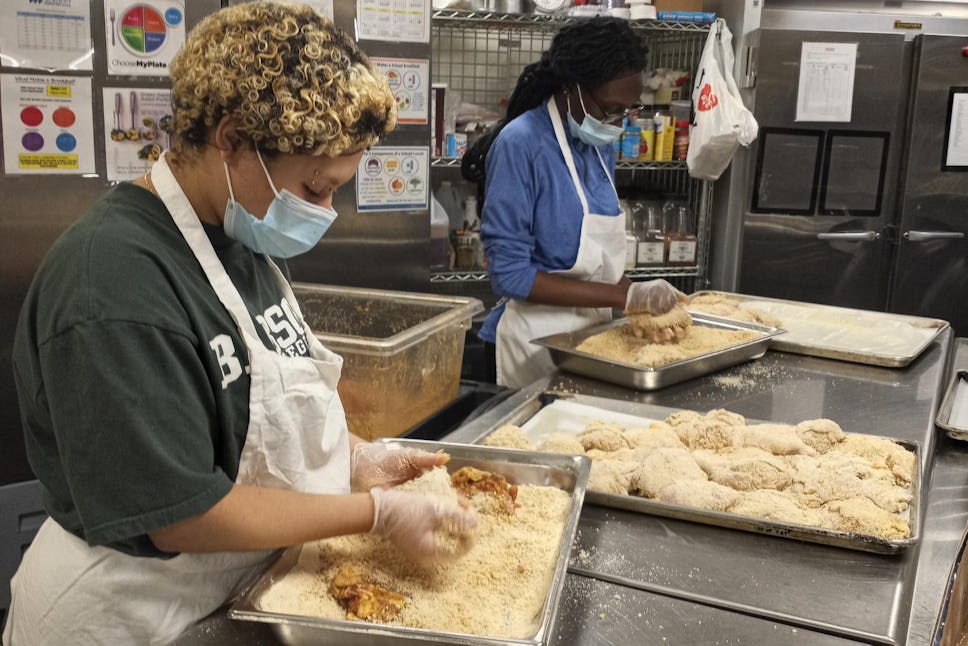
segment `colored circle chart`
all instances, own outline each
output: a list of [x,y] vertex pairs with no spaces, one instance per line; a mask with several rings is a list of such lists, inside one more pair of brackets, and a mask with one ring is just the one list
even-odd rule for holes
[[29,132],[23,135],[21,142],[24,148],[29,151],[34,152],[38,151],[43,147],[45,142],[43,137],[40,133],[34,132]]
[[75,136],[69,133],[61,133],[56,138],[56,147],[64,153],[73,151],[77,146],[77,140]]
[[52,113],[52,121],[58,126],[62,128],[67,128],[73,125],[76,120],[76,115],[71,109],[64,107],[59,107]]
[[154,54],[164,45],[167,35],[167,28],[164,18],[154,8],[144,5],[135,5],[122,11],[119,26],[121,41],[127,50],[138,56],[150,56]]
[[21,112],[20,117],[23,124],[29,127],[35,127],[40,125],[43,120],[43,112],[35,106],[27,106]]

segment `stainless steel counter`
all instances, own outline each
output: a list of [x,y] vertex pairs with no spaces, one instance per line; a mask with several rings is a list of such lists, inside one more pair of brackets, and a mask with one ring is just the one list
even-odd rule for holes
[[[923,462],[922,540],[919,546],[896,556],[877,555],[589,505],[583,509],[554,640],[555,644],[832,644],[865,643],[922,645],[930,643],[950,567],[954,561],[968,516],[968,446],[937,435],[932,420],[947,382],[949,355],[956,344],[948,331],[905,370],[882,368],[773,352],[755,361],[703,378],[651,392],[639,392],[562,373],[537,382],[443,439],[469,443],[487,432],[536,393],[549,389],[608,399],[611,407],[634,414],[646,404],[704,410],[723,406],[753,419],[786,422],[822,417],[836,419],[847,431],[891,436],[920,443]],[[187,632],[178,644],[275,644],[266,626],[233,625],[220,613]],[[955,361],[968,363],[968,347],[959,339]]]

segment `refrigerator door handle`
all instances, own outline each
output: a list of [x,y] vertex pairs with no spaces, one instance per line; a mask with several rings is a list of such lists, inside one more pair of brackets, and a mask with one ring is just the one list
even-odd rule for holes
[[880,232],[870,231],[863,231],[861,232],[827,233],[819,233],[815,236],[820,240],[858,241],[872,242],[879,240],[881,236]]
[[915,242],[919,242],[945,238],[952,239],[959,239],[965,236],[964,232],[942,231],[920,231],[912,230],[903,232],[903,238],[908,241]]

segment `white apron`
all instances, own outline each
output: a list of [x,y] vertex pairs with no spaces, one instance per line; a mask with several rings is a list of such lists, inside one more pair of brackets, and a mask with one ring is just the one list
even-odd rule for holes
[[[11,583],[12,601],[3,638],[5,646],[165,644],[240,592],[273,558],[275,551],[204,553],[183,553],[171,559],[133,557],[106,547],[92,547],[48,518],[39,531]],[[152,169],[153,183],[218,296],[238,326],[248,352],[251,383],[249,424],[236,483],[320,493],[348,493],[350,476],[349,440],[344,412],[336,390],[342,364],[342,358],[326,349],[305,325],[291,288],[276,267],[274,271],[291,309],[305,329],[312,357],[293,358],[268,350],[258,336],[249,313],[215,253],[194,210],[172,174],[163,155]]]
[[[496,343],[497,384],[515,388],[521,388],[553,372],[554,365],[548,350],[530,343],[532,339],[562,332],[572,331],[610,320],[612,308],[591,308],[538,304],[517,300],[509,300],[497,326]],[[558,110],[552,97],[547,105],[557,140],[583,209],[583,216],[578,253],[572,268],[553,272],[574,279],[609,283],[617,283],[623,274],[625,257],[625,212],[612,216],[590,213],[588,204],[573,158]],[[599,160],[611,183],[611,176],[596,148]]]

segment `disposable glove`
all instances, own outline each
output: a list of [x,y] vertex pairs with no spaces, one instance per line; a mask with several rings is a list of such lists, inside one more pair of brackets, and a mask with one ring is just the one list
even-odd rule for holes
[[428,470],[444,464],[449,460],[449,455],[442,453],[431,453],[417,449],[374,443],[358,443],[353,452],[351,462],[351,487],[353,491],[367,491],[376,486],[390,487],[419,476]]
[[668,282],[662,279],[650,280],[652,281],[633,282],[628,289],[625,309],[626,313],[644,313],[654,315],[660,315],[669,312],[678,302],[686,300],[686,295],[677,289]]
[[374,522],[371,532],[389,539],[408,557],[419,562],[426,562],[460,556],[468,551],[472,545],[471,533],[478,524],[477,515],[471,510],[465,510],[455,502],[444,498],[407,491],[374,487],[370,492],[374,502]]

